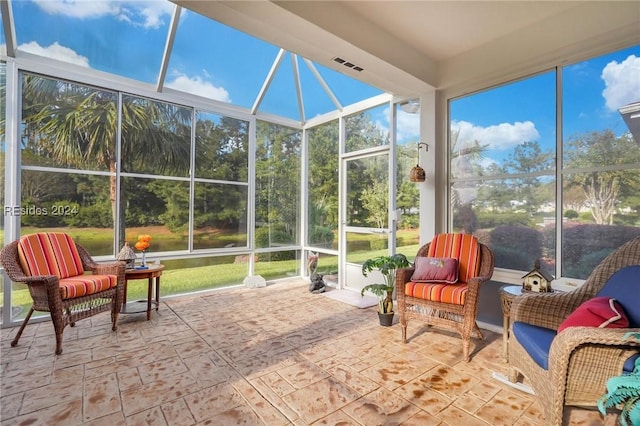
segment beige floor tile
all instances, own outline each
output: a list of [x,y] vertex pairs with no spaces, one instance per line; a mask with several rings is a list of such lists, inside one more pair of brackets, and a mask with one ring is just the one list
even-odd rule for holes
[[419,412],[419,408],[385,388],[380,388],[372,392],[344,407],[343,411],[353,418],[357,419],[365,425],[398,425],[412,417]]
[[348,366],[339,364],[328,369],[327,370],[331,375],[351,388],[361,395],[367,394],[380,387],[378,383],[370,379],[353,368]]
[[401,426],[439,426],[444,425],[439,419],[424,411],[421,411],[416,414],[407,420],[402,423],[401,422]]
[[99,377],[87,381],[84,386],[83,403],[84,420],[91,420],[121,411],[121,404],[120,395],[118,387],[118,380],[116,374],[110,374],[108,375]]
[[302,389],[299,389],[283,397],[282,400],[290,407],[304,420],[310,424],[315,421],[326,416],[331,413],[342,408],[349,403],[359,398],[359,395],[345,384],[336,380],[332,376],[314,383]]
[[225,383],[209,387],[187,395],[184,399],[189,409],[193,414],[196,422],[201,422],[213,418],[224,411],[244,405],[246,403],[239,392],[230,384]]
[[362,426],[362,424],[358,422],[349,416],[345,413],[340,410],[335,412],[334,412],[323,418],[317,421],[312,424],[314,426],[328,425],[335,426]]
[[278,374],[282,377],[289,383],[297,389],[303,388],[328,377],[329,373],[323,369],[308,361],[304,361],[282,368],[278,370]]
[[144,384],[139,387],[127,389],[121,392],[122,405],[125,416],[127,416],[146,410],[153,407],[193,393],[198,388],[196,380],[189,373],[184,373],[170,376],[148,384]]
[[165,419],[166,419],[168,425],[175,426],[190,426],[196,423],[194,418],[183,398],[174,400],[161,405],[161,409]]

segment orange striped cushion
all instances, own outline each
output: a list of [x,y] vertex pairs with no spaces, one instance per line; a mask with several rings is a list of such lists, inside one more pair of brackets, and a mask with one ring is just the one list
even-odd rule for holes
[[56,270],[56,275],[61,278],[66,278],[81,275],[84,273],[83,266],[75,244],[72,238],[68,234],[60,233],[48,233],[51,248],[54,254],[55,264],[51,267]]
[[462,305],[465,303],[468,288],[468,284],[448,284],[426,283],[420,283],[408,282],[405,287],[405,294],[408,296],[438,302]]
[[114,275],[83,275],[79,276],[66,278],[60,280],[60,292],[63,300],[92,294],[115,287],[117,283],[117,277]]
[[22,269],[27,276],[56,275],[56,270],[52,267],[55,263],[53,256],[53,251],[48,237],[46,233],[37,233],[28,235],[21,237],[18,243],[18,253]]
[[430,246],[428,254],[429,257],[446,258],[457,258],[459,261],[459,278],[458,283],[466,283],[472,278],[477,276],[480,258],[479,245],[477,238],[470,234],[438,234],[433,239]]

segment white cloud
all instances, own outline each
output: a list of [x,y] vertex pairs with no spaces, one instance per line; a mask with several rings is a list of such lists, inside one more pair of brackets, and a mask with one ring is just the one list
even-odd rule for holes
[[190,77],[183,74],[180,74],[171,81],[167,82],[165,86],[178,90],[194,94],[216,100],[229,103],[231,102],[228,91],[222,87],[218,87],[198,76]]
[[603,70],[601,76],[605,83],[605,88],[602,93],[606,105],[608,109],[615,111],[628,104],[640,101],[640,59],[634,55],[630,55],[623,61],[619,63],[615,61],[608,63]]
[[397,117],[397,122],[396,126],[397,132],[397,142],[400,144],[410,141],[414,142],[420,139],[420,114],[415,114],[407,113],[398,108]]
[[535,141],[541,137],[533,122],[529,121],[510,123],[502,123],[486,127],[477,126],[472,123],[464,121],[454,121],[452,124],[452,132],[459,131],[457,145],[460,148],[477,141],[482,145],[489,145],[489,149],[502,150],[508,149],[525,141]]
[[136,26],[141,26],[145,28],[157,28],[164,23],[164,17],[170,17],[176,5],[168,1],[136,1],[114,0],[68,0],[62,1],[36,0],[36,2],[42,10],[53,15],[62,15],[80,19],[97,18],[108,15],[116,16],[118,20],[130,23]]
[[73,50],[67,47],[59,45],[57,41],[47,47],[42,47],[36,42],[32,41],[18,46],[18,49],[27,52],[37,55],[51,58],[78,65],[84,67],[90,67],[88,58],[78,54]]

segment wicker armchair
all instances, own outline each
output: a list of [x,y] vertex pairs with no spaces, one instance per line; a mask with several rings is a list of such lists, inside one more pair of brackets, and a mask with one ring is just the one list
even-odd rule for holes
[[[510,313],[512,323],[509,341],[509,380],[516,383],[523,375],[527,378],[540,402],[548,425],[562,425],[564,406],[569,405],[595,407],[598,399],[606,392],[606,382],[609,377],[621,374],[624,364],[640,349],[634,341],[623,340],[624,334],[630,331],[640,331],[638,328],[616,328],[572,327],[555,334],[561,323],[584,302],[597,296],[616,297],[628,315],[630,327],[638,327],[640,315],[640,305],[638,299],[640,292],[640,282],[636,277],[640,262],[640,237],[625,244],[612,253],[599,264],[580,288],[566,293],[536,293],[526,294],[515,298]],[[548,334],[547,370],[541,367],[518,340],[526,337],[514,336],[514,326],[518,324]],[[616,287],[613,291],[618,293],[611,294],[611,286]],[[625,279],[615,279],[625,274]],[[635,279],[627,278],[635,275]]]
[[[27,284],[33,303],[11,344],[12,347],[16,346],[34,311],[49,312],[54,326],[56,342],[56,354],[62,353],[62,338],[64,328],[68,325],[74,326],[76,321],[107,311],[111,311],[112,330],[116,331],[118,317],[124,296],[125,262],[103,264],[96,263],[84,248],[73,241],[69,235],[62,233],[39,233],[24,236],[4,247],[0,252],[0,261],[12,281]],[[83,272],[91,270],[92,274],[87,275]]]
[[474,331],[481,340],[483,338],[476,321],[478,299],[480,286],[491,278],[494,268],[494,256],[491,250],[470,234],[439,234],[429,243],[420,248],[416,257],[458,258],[459,264],[459,273],[458,282],[452,284],[440,282],[417,283],[411,281],[416,268],[415,262],[412,267],[397,269],[396,274],[396,294],[402,334],[402,341],[406,342],[407,325],[409,319],[421,320],[429,325],[451,330],[460,334],[463,344],[463,358],[468,362],[470,358],[470,340]]

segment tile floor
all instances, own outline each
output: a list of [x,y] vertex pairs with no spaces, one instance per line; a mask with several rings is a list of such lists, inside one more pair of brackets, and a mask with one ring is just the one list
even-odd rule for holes
[[[409,324],[409,336],[413,336],[407,344],[400,343],[400,330],[397,322],[391,327],[379,327],[375,308],[360,309],[307,291],[307,282],[298,280],[256,289],[236,288],[164,300],[148,322],[145,314],[121,315],[118,332],[111,332],[108,313],[81,321],[73,328],[65,328],[63,354],[55,357],[53,331],[50,321],[28,325],[17,347],[9,347],[16,328],[1,330],[0,420],[2,425],[332,425],[466,425],[543,425],[542,412],[532,396],[504,385],[491,378],[492,371],[507,373],[501,358],[501,336],[487,331],[483,342],[476,342],[471,363],[462,362],[460,340],[451,334],[430,330],[415,322]],[[604,423],[597,412],[576,409],[565,412],[566,425],[599,425]]]

